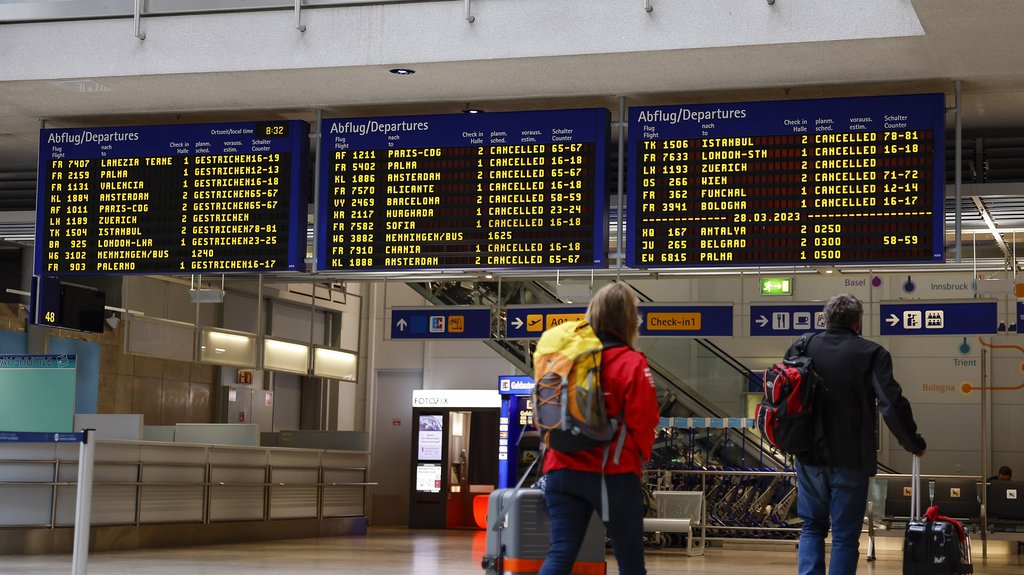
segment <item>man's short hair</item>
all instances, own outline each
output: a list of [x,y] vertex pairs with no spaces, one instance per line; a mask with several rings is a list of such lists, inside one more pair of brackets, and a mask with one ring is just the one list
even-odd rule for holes
[[825,306],[824,310],[826,325],[831,328],[842,328],[853,329],[861,318],[863,314],[863,307],[861,302],[854,295],[847,293],[842,293],[832,296]]
[[1005,466],[1005,465],[1000,467],[998,471],[998,475],[1001,476],[1012,477],[1012,470],[1009,466]]

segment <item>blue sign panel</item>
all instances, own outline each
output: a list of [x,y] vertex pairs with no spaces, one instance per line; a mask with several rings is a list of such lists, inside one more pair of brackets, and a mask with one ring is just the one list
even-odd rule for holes
[[56,327],[60,327],[60,292],[61,288],[59,278],[45,276],[32,276],[32,289],[30,298],[31,322],[35,324]]
[[117,273],[173,274],[284,271],[305,271],[309,160],[308,124],[300,121],[276,121],[99,128],[47,129],[40,132],[35,261],[35,274],[52,276]]
[[4,432],[0,431],[0,443],[80,443],[84,441],[85,437],[85,433],[58,433],[36,432]]
[[482,307],[423,307],[419,308],[393,308],[390,329],[391,339],[489,339],[491,334],[490,326],[491,320],[490,308]]
[[1017,315],[1016,324],[1016,333],[1024,333],[1024,302],[1018,301],[1016,304]]
[[571,110],[334,119],[322,120],[320,186],[317,222],[316,270],[352,270],[579,268],[605,267],[607,246],[606,179],[609,114],[604,108]]
[[729,337],[733,336],[733,305],[682,305],[640,304],[641,323],[639,336],[673,336],[706,337],[718,336]]
[[998,325],[997,303],[993,301],[971,301],[967,302],[893,303],[880,305],[880,335],[957,335],[996,334]]
[[529,395],[532,391],[535,385],[533,378],[528,376],[499,376],[498,380],[499,384],[499,394],[504,395]]
[[587,306],[565,305],[548,305],[544,306],[509,306],[506,311],[506,339],[526,339],[539,338],[543,331],[567,321],[576,321],[584,318]]
[[630,107],[629,116],[626,265],[640,268],[833,264],[908,261],[944,261],[944,129],[945,101],[942,93],[898,96],[641,107]]
[[789,337],[798,336],[808,332],[826,330],[823,304],[778,304],[760,305],[750,304],[750,336],[785,336]]

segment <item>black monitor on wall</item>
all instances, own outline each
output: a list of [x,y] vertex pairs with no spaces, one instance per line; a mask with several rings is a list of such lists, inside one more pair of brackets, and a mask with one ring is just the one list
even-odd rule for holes
[[105,292],[66,284],[61,284],[60,289],[59,323],[61,327],[86,332],[93,332],[102,333],[105,313]]

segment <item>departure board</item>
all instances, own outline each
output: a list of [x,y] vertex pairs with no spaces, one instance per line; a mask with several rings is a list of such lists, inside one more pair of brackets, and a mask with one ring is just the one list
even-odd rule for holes
[[321,270],[376,270],[589,268],[606,266],[607,227],[605,177],[609,115],[606,109],[517,112],[322,120],[316,269]]
[[638,268],[912,262],[944,261],[943,213],[944,99],[942,94],[629,108],[627,266]]
[[35,274],[50,276],[117,273],[178,274],[305,270],[309,156],[308,124],[300,121],[262,122],[42,130],[40,135]]

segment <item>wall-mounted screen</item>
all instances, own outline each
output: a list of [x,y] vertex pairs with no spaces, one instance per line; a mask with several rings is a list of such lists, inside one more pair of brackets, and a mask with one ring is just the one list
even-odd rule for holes
[[60,286],[60,323],[62,327],[79,331],[101,333],[103,332],[105,309],[105,293],[97,290],[65,284]]
[[423,461],[438,461],[442,460],[444,431],[443,426],[444,415],[420,415],[418,423],[417,448],[417,459]]
[[607,228],[605,179],[609,113],[604,109],[338,119],[324,119],[321,125],[321,156],[316,269],[323,270],[356,271],[363,270],[575,268],[605,267],[606,263]]
[[850,263],[935,262],[944,260],[943,214],[944,184],[944,96],[940,94],[630,108],[626,263],[637,268],[722,266],[811,265]]
[[416,491],[428,493],[439,493],[441,489],[442,477],[442,469],[440,464],[427,464],[419,463],[416,468]]
[[207,124],[102,128],[50,129],[40,131],[35,274],[40,275],[127,273],[176,274],[305,270],[308,188],[308,124],[297,121]]

